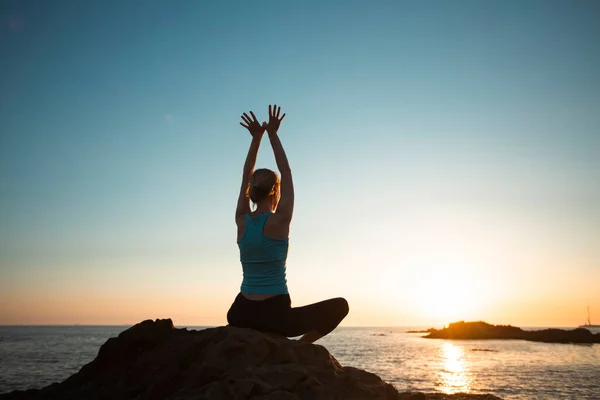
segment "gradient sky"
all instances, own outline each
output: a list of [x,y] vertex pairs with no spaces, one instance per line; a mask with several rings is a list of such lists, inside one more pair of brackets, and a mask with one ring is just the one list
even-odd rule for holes
[[[241,113],[252,109],[262,121],[271,102],[288,114],[279,131],[294,174],[296,199],[288,262],[288,285],[295,306],[342,295],[348,299],[352,311],[342,325],[439,325],[461,319],[530,326],[573,326],[584,322],[589,304],[593,323],[600,321],[600,5],[598,1],[386,1],[289,2],[1,1],[0,10],[0,324],[131,324],[147,318],[172,317],[176,325],[225,325],[225,315],[242,282],[234,216],[243,163],[251,137],[239,124]],[[259,152],[258,166],[276,168],[267,139]]]

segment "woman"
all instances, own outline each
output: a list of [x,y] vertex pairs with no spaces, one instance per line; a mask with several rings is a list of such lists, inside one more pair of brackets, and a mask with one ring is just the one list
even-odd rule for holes
[[[260,124],[251,110],[252,119],[244,112],[240,124],[250,132],[252,140],[244,166],[242,182],[235,217],[237,228],[237,239],[243,271],[243,279],[241,290],[228,312],[227,319],[231,326],[250,328],[267,332],[275,332],[288,337],[302,336],[301,341],[311,343],[331,332],[347,314],[349,309],[347,301],[342,298],[336,298],[305,306],[292,308],[286,282],[286,260],[288,251],[289,229],[292,218],[294,201],[294,192],[291,172],[287,158],[278,135],[278,129],[285,116],[280,116],[280,107],[269,105],[269,122]],[[276,172],[266,169],[253,170],[261,140],[266,129],[273,150],[277,166],[281,174],[281,182]],[[253,213],[250,208],[249,199],[257,206]]]

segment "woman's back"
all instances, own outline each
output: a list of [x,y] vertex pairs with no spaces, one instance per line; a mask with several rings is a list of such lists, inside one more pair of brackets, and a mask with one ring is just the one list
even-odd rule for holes
[[264,214],[270,213],[267,217],[262,228],[262,233],[266,236],[275,239],[288,239],[289,235],[290,221],[285,218],[282,218],[275,212],[266,211],[262,213],[246,213],[241,215],[236,218],[237,230],[237,241],[239,242],[245,234],[248,217],[252,219]]
[[255,294],[288,294],[286,275],[286,262],[289,244],[289,239],[275,238],[265,235],[263,231],[266,221],[274,215],[269,212],[253,216],[245,214],[245,229],[238,243],[243,271],[243,281],[241,287],[241,292]]

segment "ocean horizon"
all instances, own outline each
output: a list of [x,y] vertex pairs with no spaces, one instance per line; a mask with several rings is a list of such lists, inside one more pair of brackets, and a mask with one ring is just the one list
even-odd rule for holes
[[[507,399],[559,398],[597,399],[600,390],[600,345],[583,345],[540,343],[517,340],[461,340],[423,339],[421,334],[405,333],[409,330],[429,328],[424,326],[364,327],[340,327],[316,343],[325,347],[342,365],[360,368],[378,375],[401,391],[414,391],[451,393],[492,394]],[[43,387],[55,382],[60,382],[77,372],[84,365],[92,361],[108,338],[113,337],[133,325],[2,325],[0,332],[0,393]],[[214,326],[184,326],[191,330],[209,329]]]
[[[142,321],[135,322],[137,323],[109,324],[80,324],[76,323],[72,324],[0,324],[0,328],[9,327],[131,327]],[[404,328],[408,330],[417,329],[425,329],[434,328],[439,329],[449,325],[449,323],[442,325],[359,325],[342,325],[335,329],[344,328],[393,328],[397,329]],[[511,325],[519,328],[528,330],[547,329],[575,329],[584,326],[560,326],[556,325],[538,326],[525,326],[509,324],[497,324],[500,325]],[[226,324],[220,325],[178,325],[174,323],[175,328],[201,329],[212,328],[222,326],[226,326]],[[590,329],[594,332],[600,331],[600,328],[585,328]]]

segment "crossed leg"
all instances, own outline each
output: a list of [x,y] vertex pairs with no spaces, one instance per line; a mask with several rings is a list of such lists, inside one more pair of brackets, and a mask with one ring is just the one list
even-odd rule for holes
[[336,328],[349,312],[349,307],[347,301],[343,298],[335,298],[304,306],[291,308],[286,313],[285,320],[281,332],[284,336],[293,337],[303,335],[299,340],[307,343],[311,343],[328,334]]

